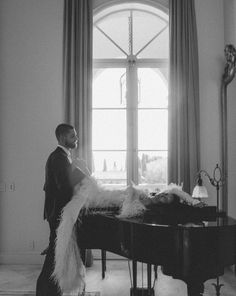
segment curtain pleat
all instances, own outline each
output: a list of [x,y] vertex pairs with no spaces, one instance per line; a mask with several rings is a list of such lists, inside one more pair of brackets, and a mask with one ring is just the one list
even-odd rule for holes
[[170,37],[169,94],[168,143],[168,183],[172,182],[180,184],[183,183],[183,189],[190,193],[193,188],[196,174],[199,169],[200,155],[199,130],[199,84],[198,47],[196,21],[195,13],[194,0],[170,0]]
[[78,144],[78,148],[75,155],[84,159],[91,170],[92,158],[92,116],[91,112],[92,98],[92,40],[93,18],[92,0],[65,0],[64,5],[64,22],[63,75],[63,93],[65,116],[65,121],[73,125],[77,130],[79,139]]

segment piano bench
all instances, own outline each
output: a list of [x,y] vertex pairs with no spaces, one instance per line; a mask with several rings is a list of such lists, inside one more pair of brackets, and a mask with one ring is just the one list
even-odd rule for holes
[[147,292],[149,292],[148,289],[149,288],[132,288],[134,287],[130,288],[130,296],[155,296],[154,292],[154,288],[151,288],[150,293]]

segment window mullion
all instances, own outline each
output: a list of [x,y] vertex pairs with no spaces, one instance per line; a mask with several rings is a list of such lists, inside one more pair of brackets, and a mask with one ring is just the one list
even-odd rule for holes
[[138,124],[137,115],[138,94],[137,83],[137,68],[134,60],[129,61],[127,69],[127,161],[127,170],[128,184],[131,180],[136,184],[138,184],[138,150],[137,152],[138,139],[137,122]]

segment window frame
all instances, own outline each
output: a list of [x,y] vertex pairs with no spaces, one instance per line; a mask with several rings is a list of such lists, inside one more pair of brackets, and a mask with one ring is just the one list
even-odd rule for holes
[[[137,136],[138,128],[136,128],[136,132],[130,136],[129,131],[129,124],[130,117],[127,113],[127,150],[100,150],[93,149],[93,151],[125,151],[127,154],[127,161],[129,158],[132,162],[127,162],[127,185],[132,181],[138,185],[138,161],[137,163],[138,155],[138,149]],[[127,58],[100,58],[102,59],[94,58],[93,61],[93,69],[121,68],[126,68],[126,73],[130,73],[130,65],[132,62],[132,55]],[[168,69],[168,58],[136,58],[135,61],[135,65],[136,71],[140,68],[164,68]],[[131,122],[131,124],[137,124],[137,112],[146,108],[139,108],[136,105],[136,114],[132,120],[136,122]],[[92,112],[97,109],[102,110],[117,110],[120,108],[97,108],[92,106]],[[106,15],[94,21],[94,28],[98,22],[108,15]],[[119,109],[125,109],[129,114],[129,108],[134,106],[130,106],[126,105],[128,106]],[[132,105],[135,101],[127,99],[127,105],[129,101]],[[131,144],[130,143],[129,138],[135,136]],[[137,10],[146,12],[151,13],[151,11],[136,9]],[[147,108],[150,109],[164,109],[162,108]],[[163,151],[165,150],[151,150],[154,151]],[[162,9],[163,14],[167,12]],[[117,10],[114,12],[118,12],[122,10]],[[168,147],[165,151],[168,152]],[[154,13],[155,16],[160,17]],[[159,9],[161,7],[155,7]],[[168,107],[166,108],[168,112]],[[168,78],[167,80],[168,84]]]

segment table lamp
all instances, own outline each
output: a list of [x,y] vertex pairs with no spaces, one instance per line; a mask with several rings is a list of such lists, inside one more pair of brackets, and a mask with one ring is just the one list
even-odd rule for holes
[[199,171],[197,178],[197,183],[193,190],[192,197],[195,198],[199,200],[203,198],[208,198],[208,193],[206,188],[203,184],[203,181],[201,177],[201,173]]
[[223,184],[222,175],[222,171],[220,167],[219,167],[217,163],[216,166],[213,172],[213,177],[212,177],[204,170],[200,170],[197,174],[197,183],[193,190],[192,197],[200,200],[202,198],[207,198],[208,196],[207,190],[205,186],[203,186],[203,184],[202,175],[206,176],[211,184],[212,185],[215,187],[216,187],[217,195],[217,210],[219,213],[219,189]]

